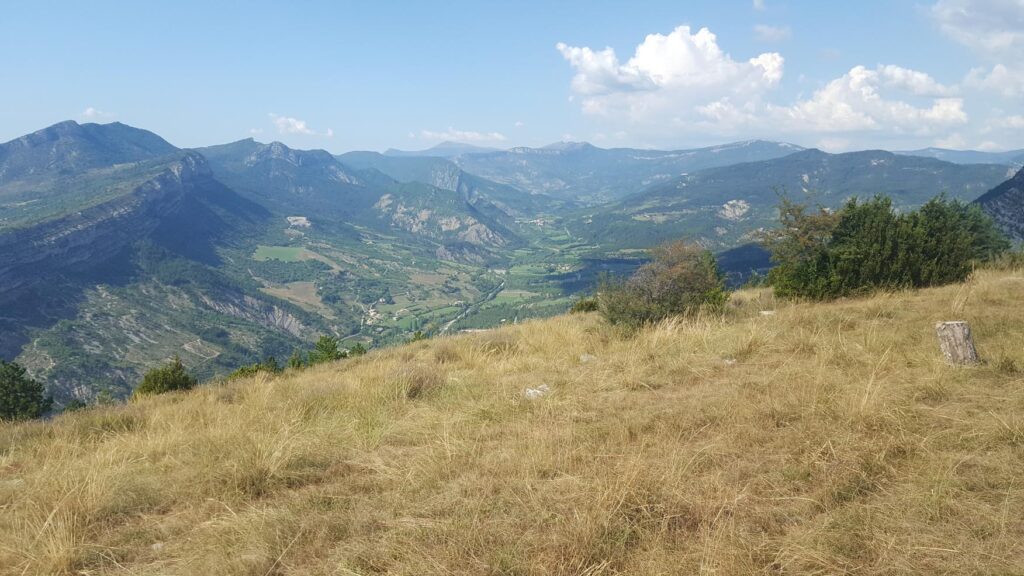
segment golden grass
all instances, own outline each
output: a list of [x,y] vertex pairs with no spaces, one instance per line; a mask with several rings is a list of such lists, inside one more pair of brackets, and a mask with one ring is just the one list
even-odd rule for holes
[[[57,417],[54,421],[0,425],[0,574],[362,574],[1024,574],[1024,337],[1024,279],[1020,272],[981,272],[967,285],[824,304],[779,304],[763,292],[740,292],[725,317],[670,321],[630,336],[608,327],[595,315],[565,316],[484,333],[422,342],[275,378],[266,376]],[[932,330],[936,320],[970,320],[986,365],[964,370],[944,365]],[[522,390],[545,384],[551,393],[528,401]]]

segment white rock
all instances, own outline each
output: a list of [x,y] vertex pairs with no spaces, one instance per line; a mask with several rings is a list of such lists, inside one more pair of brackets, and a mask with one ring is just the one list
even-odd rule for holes
[[525,389],[523,394],[526,399],[531,400],[538,399],[546,395],[550,392],[550,388],[546,384],[542,384],[535,388],[529,388]]

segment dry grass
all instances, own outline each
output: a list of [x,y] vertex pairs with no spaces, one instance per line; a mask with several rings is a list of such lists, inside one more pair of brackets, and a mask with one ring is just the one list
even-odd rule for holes
[[[593,315],[572,315],[486,333],[419,343],[272,379],[267,376],[58,417],[51,422],[0,425],[0,574],[510,574],[1024,574],[1024,374],[1024,280],[1019,272],[983,272],[968,285],[828,304],[784,305],[757,291],[737,295],[724,318],[673,321],[630,335],[612,330]],[[969,370],[944,366],[933,335],[935,320],[969,319],[987,365]],[[546,383],[552,392],[531,402],[521,392]]]

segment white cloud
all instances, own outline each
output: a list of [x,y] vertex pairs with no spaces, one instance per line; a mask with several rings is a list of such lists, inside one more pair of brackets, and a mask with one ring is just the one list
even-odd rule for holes
[[788,107],[774,109],[775,115],[787,122],[790,127],[815,132],[887,131],[908,134],[928,134],[937,130],[966,123],[967,117],[961,98],[934,98],[929,105],[917,106],[902,100],[883,97],[881,87],[890,86],[914,94],[936,90],[938,85],[925,74],[893,66],[881,66],[874,70],[861,66],[856,66],[848,72],[815,92],[810,98],[799,101]]
[[249,129],[249,134],[252,135],[259,135],[263,133],[265,131],[261,128],[253,128]]
[[752,6],[753,5],[754,10],[762,11],[766,10],[766,6],[764,0],[753,0]]
[[1017,98],[1024,95],[1024,4],[1024,0],[941,0],[931,7],[931,16],[945,34],[955,41],[971,49],[986,65],[970,70],[964,82],[968,87],[985,91],[1007,98]]
[[334,133],[330,128],[323,132],[318,132],[309,127],[306,121],[291,117],[279,115],[274,113],[267,114],[280,134],[288,134],[333,137]]
[[1016,129],[1024,129],[1024,115],[1012,115],[1005,118],[1004,121],[1005,125],[1009,128]]
[[954,40],[973,49],[980,54],[996,59],[1014,57],[1018,60],[1024,57],[1024,0],[941,0],[931,7],[931,15],[942,31]]
[[964,82],[968,87],[989,91],[1007,98],[1013,98],[1024,95],[1024,66],[1019,69],[1012,69],[1003,64],[995,64],[990,70],[983,68],[974,68],[967,75]]
[[667,35],[649,34],[627,62],[621,63],[611,47],[596,51],[588,47],[572,47],[560,42],[556,47],[576,71],[571,84],[573,92],[580,97],[583,111],[592,115],[629,118],[634,123],[661,123],[682,113],[689,114],[698,107],[716,101],[725,101],[734,106],[746,106],[756,102],[767,92],[776,86],[782,77],[784,60],[780,54],[773,52],[764,53],[744,61],[735,60],[718,46],[716,35],[705,27],[693,33],[689,26],[679,26]]
[[759,24],[754,26],[755,38],[761,42],[770,43],[774,43],[784,41],[791,37],[791,29],[787,26],[775,26]]
[[921,96],[946,96],[954,93],[955,89],[942,85],[926,73],[893,65],[883,65],[878,67],[877,72],[884,85],[900,89]]
[[524,126],[524,122],[520,121],[516,121],[514,124],[514,127],[519,128]]
[[87,120],[101,120],[113,118],[114,114],[103,111],[89,105],[81,114],[81,117]]
[[719,47],[716,36],[705,27],[695,32],[682,25],[667,35],[649,34],[625,63],[621,62],[612,48],[571,47],[561,43],[556,46],[575,71],[570,87],[583,112],[602,124],[602,130],[628,129],[635,139],[668,140],[692,133],[706,139],[762,137],[812,139],[837,150],[871,138],[896,136],[934,139],[969,121],[963,98],[957,97],[957,88],[944,85],[925,72],[889,64],[871,68],[857,66],[821,86],[811,94],[786,103],[773,102],[783,75],[784,57],[776,52],[767,52],[745,60],[735,59]]
[[425,140],[444,141],[454,141],[466,143],[497,142],[505,141],[506,137],[501,132],[482,132],[461,130],[450,127],[446,130],[440,131],[421,130],[420,137]]

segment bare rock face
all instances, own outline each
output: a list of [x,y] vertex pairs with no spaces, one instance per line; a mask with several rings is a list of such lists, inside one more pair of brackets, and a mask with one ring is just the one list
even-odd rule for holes
[[251,296],[238,294],[218,299],[202,296],[202,303],[213,310],[223,314],[252,321],[267,327],[283,330],[297,337],[301,337],[307,334],[307,327],[297,318],[278,306],[269,304]]
[[1024,241],[1024,168],[1009,180],[1001,184],[976,200],[981,207],[1009,237],[1017,241]]

